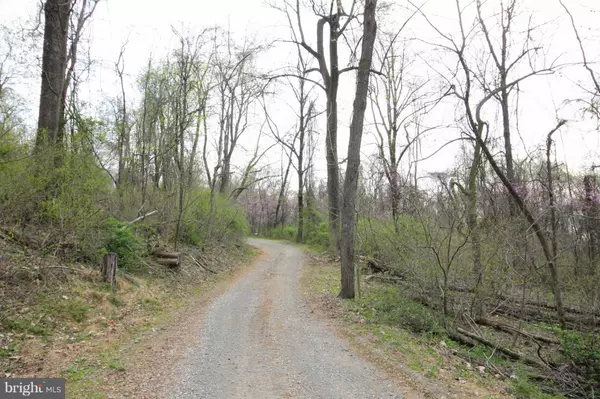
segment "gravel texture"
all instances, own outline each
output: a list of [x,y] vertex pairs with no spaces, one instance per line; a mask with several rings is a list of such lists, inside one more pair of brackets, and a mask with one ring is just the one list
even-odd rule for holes
[[229,290],[214,300],[208,308],[201,330],[195,336],[196,342],[190,345],[176,369],[179,380],[169,387],[165,396],[172,398],[255,398],[259,399],[282,398],[361,398],[402,398],[401,391],[371,365],[350,352],[348,344],[337,337],[324,323],[312,314],[304,302],[298,286],[304,260],[302,251],[292,246],[265,240],[251,240],[251,244],[260,248],[265,253],[252,269]]

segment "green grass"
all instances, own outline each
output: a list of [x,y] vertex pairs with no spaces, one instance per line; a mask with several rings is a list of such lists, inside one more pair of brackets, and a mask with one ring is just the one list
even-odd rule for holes
[[125,302],[114,295],[112,295],[108,297],[108,302],[110,303],[114,306],[118,308],[123,307],[125,304]]
[[377,284],[370,287],[366,291],[362,297],[347,304],[347,308],[351,311],[361,316],[369,323],[380,324],[392,326],[400,326],[406,328],[415,333],[434,335],[442,334],[443,330],[439,319],[431,310],[421,304],[410,299],[402,295],[398,288],[387,285],[381,285]]
[[566,397],[562,395],[556,395],[543,392],[540,387],[536,385],[529,380],[525,371],[519,367],[515,372],[514,376],[511,380],[510,387],[510,392],[518,398],[539,399],[563,399]]
[[28,315],[22,318],[14,318],[8,319],[3,323],[2,330],[6,331],[10,331],[17,334],[28,334],[40,336],[48,336],[51,331],[49,327],[43,324],[36,324],[34,320],[33,315]]
[[88,375],[92,373],[98,369],[98,365],[92,364],[83,358],[78,358],[74,363],[70,364],[64,372],[62,377],[67,379],[67,381],[71,383],[79,381],[83,379]]
[[151,312],[155,312],[160,311],[162,307],[160,302],[153,298],[149,297],[144,297],[140,302],[140,304],[144,310]]

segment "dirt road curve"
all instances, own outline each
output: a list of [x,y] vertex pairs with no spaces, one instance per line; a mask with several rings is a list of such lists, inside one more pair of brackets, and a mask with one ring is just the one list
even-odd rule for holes
[[260,399],[283,398],[325,398],[330,399],[401,398],[402,394],[371,365],[350,352],[347,344],[336,337],[323,322],[310,314],[299,291],[299,280],[302,271],[303,259],[302,251],[289,245],[263,240],[252,240],[251,244],[260,248],[264,253],[250,272],[227,292],[213,301],[208,310],[202,331],[198,331],[196,344],[188,349],[179,368],[181,379],[169,388],[171,398],[253,398]]

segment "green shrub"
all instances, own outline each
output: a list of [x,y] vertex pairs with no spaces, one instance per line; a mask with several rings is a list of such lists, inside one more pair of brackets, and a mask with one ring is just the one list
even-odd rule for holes
[[558,332],[563,350],[563,355],[567,361],[575,366],[580,374],[585,375],[588,382],[597,387],[600,383],[600,336],[596,333],[586,333],[574,331],[555,329]]
[[268,233],[268,237],[275,239],[286,240],[291,241],[295,241],[297,234],[297,227],[292,225],[285,225],[287,226],[282,226],[271,229]]
[[120,268],[130,271],[144,271],[145,264],[140,260],[143,253],[143,247],[139,239],[128,225],[113,218],[109,218],[106,223],[109,235],[103,252],[115,252],[118,256],[118,264]]
[[423,305],[401,295],[397,288],[383,285],[381,286],[376,286],[367,292],[366,296],[358,300],[359,304],[356,310],[364,316],[368,321],[380,324],[395,325],[403,326],[416,333],[441,333],[443,330],[441,326],[440,320],[435,313]]
[[[106,216],[99,200],[105,198],[110,188],[110,182],[106,174],[96,166],[94,157],[88,153],[74,153],[52,148],[40,149],[29,156],[22,155],[32,151],[24,146],[16,152],[23,156],[0,169],[0,219],[7,224],[21,224],[36,225],[36,230],[40,230],[50,238],[44,242],[46,251],[66,257],[74,257],[78,260],[95,260],[97,252],[102,242],[102,223]],[[0,143],[0,152],[6,151],[6,143]]]
[[313,247],[318,247],[316,248],[324,249],[328,247],[329,243],[329,233],[328,222],[322,221],[312,230],[308,231],[306,239],[307,244]]
[[510,392],[518,398],[537,399],[560,399],[565,397],[562,395],[555,395],[543,392],[541,388],[529,380],[525,371],[520,367],[515,370],[516,378],[511,378],[510,387]]
[[210,223],[210,191],[206,189],[198,189],[188,193],[189,204],[184,215],[182,230],[182,240],[187,243],[193,245],[202,245],[209,240],[223,242],[239,242],[248,234],[249,228],[246,219],[246,215],[238,206],[219,195],[215,195],[214,213],[212,224],[211,236],[208,238],[208,227]]

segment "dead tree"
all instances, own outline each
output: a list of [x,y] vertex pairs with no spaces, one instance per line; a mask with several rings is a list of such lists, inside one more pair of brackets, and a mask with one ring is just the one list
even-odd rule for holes
[[121,46],[118,59],[115,63],[115,71],[119,79],[121,94],[120,100],[115,113],[116,118],[115,123],[117,134],[117,155],[118,159],[117,182],[117,187],[120,191],[124,182],[126,173],[126,162],[129,156],[130,150],[130,138],[131,130],[128,113],[124,79],[125,64],[124,55],[127,43],[126,43]]
[[572,28],[574,32],[582,58],[582,64],[588,74],[589,74],[592,87],[586,90],[590,96],[589,102],[583,101],[585,105],[585,110],[593,115],[598,119],[600,119],[600,74],[592,68],[593,65],[590,61],[587,54],[581,37],[573,16],[569,9],[565,5],[562,0],[559,0],[559,2],[567,14],[570,20]]
[[118,258],[116,253],[108,253],[104,255],[102,267],[101,272],[103,282],[110,284],[113,289],[117,289],[116,271],[117,273],[117,260]]

